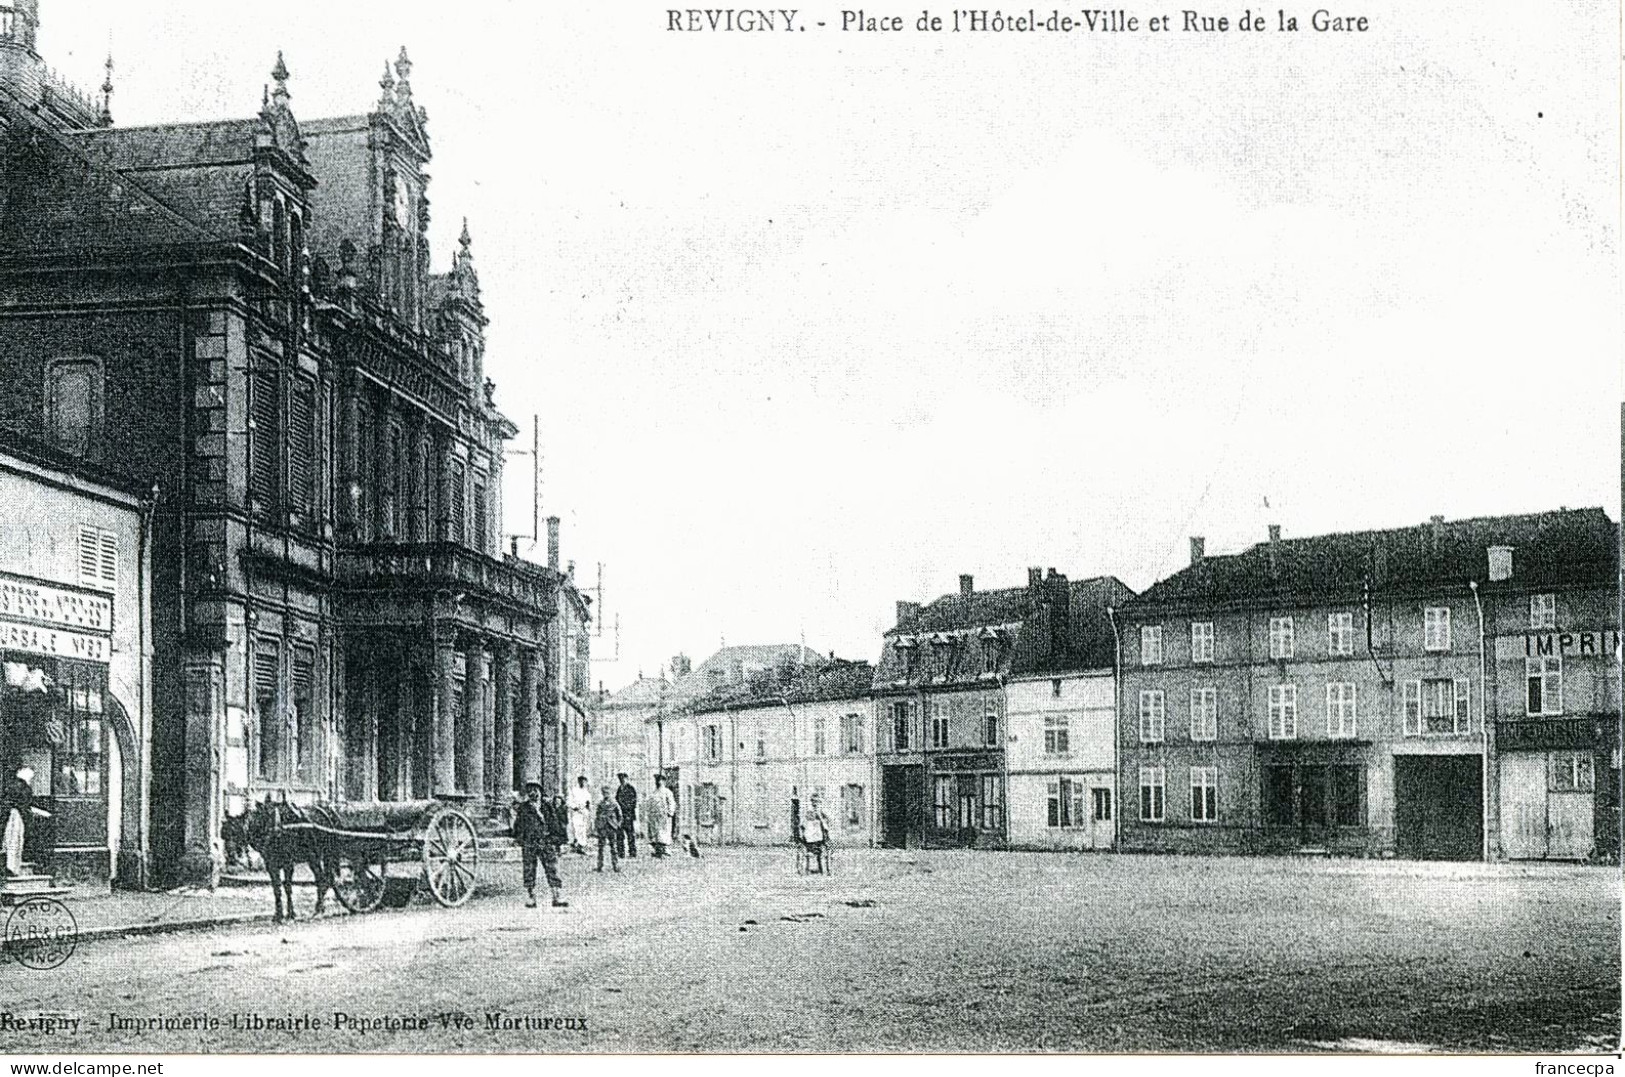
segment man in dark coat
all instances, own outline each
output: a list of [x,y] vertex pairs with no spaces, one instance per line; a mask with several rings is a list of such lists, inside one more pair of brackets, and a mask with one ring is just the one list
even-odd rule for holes
[[623,823],[621,812],[609,786],[601,787],[601,798],[594,809],[593,831],[597,848],[597,865],[595,871],[602,872],[605,849],[608,845],[613,871],[620,872],[618,849]]
[[552,818],[552,813],[542,801],[542,787],[539,781],[526,782],[527,798],[516,807],[512,834],[521,847],[523,880],[528,896],[526,907],[536,908],[535,890],[538,860],[540,860],[552,895],[552,907],[567,907],[568,903],[560,898],[562,883],[558,873],[557,858],[556,825]]
[[619,786],[616,793],[616,799],[621,811],[622,825],[617,841],[617,849],[624,858],[636,858],[636,842],[635,844],[638,796],[634,785],[628,781],[627,773],[622,772],[617,775]]

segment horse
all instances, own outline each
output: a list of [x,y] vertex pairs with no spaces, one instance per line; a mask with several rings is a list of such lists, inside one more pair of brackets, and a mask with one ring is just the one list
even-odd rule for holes
[[[228,848],[240,840],[258,852],[270,877],[276,905],[275,922],[295,919],[292,885],[293,869],[298,862],[310,865],[317,889],[315,915],[319,915],[325,910],[325,895],[330,888],[336,892],[328,851],[321,835],[313,829],[287,825],[309,821],[297,807],[285,801],[273,801],[268,794],[263,802],[257,803],[244,815],[227,817],[223,835]],[[286,898],[286,910],[284,914],[284,894]]]

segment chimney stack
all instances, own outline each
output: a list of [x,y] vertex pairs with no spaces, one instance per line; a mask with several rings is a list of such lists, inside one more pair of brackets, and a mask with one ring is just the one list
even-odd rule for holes
[[1490,546],[1488,550],[1488,568],[1489,580],[1493,582],[1505,581],[1511,578],[1513,574],[1513,547],[1507,546]]
[[1201,536],[1193,536],[1189,538],[1190,548],[1190,563],[1194,566],[1202,563],[1205,556],[1205,538]]
[[961,574],[959,577],[959,591],[961,595],[967,596],[972,594],[974,590],[974,585],[973,576],[969,574]]
[[1271,576],[1279,575],[1279,562],[1278,551],[1281,535],[1281,527],[1277,524],[1269,524],[1268,529],[1269,540],[1268,551]]
[[1430,518],[1431,550],[1434,555],[1438,554],[1444,531],[1444,515],[1435,515]]
[[902,627],[905,623],[918,617],[921,611],[921,607],[919,603],[909,601],[899,600],[896,604],[897,627]]
[[510,554],[515,558],[519,557],[518,546],[518,536],[511,536]]
[[555,516],[547,517],[548,567],[556,572],[559,568],[560,548],[560,519]]
[[1030,567],[1028,570],[1028,585],[1029,589],[1036,589],[1042,584],[1043,574],[1041,567]]
[[1278,524],[1270,524],[1268,527],[1268,537],[1270,543],[1278,543],[1281,538],[1281,526]]

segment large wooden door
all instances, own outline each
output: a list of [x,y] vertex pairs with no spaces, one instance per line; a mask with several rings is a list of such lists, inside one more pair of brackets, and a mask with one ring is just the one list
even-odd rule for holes
[[1591,855],[1594,837],[1594,817],[1593,794],[1589,792],[1565,792],[1553,791],[1548,794],[1548,814],[1549,832],[1546,856],[1555,859],[1584,860]]
[[1500,758],[1500,812],[1502,849],[1509,859],[1541,859],[1548,855],[1547,807],[1547,771],[1545,754],[1509,753]]

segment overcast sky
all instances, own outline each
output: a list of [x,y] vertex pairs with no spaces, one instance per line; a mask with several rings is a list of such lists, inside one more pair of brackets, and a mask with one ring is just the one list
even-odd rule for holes
[[[564,517],[564,551],[589,583],[603,561],[607,616],[621,620],[620,662],[610,632],[597,644],[595,675],[613,689],[682,650],[697,658],[728,643],[798,641],[872,660],[897,599],[929,600],[972,572],[981,586],[1019,586],[1030,564],[1145,586],[1185,563],[1188,535],[1205,534],[1210,553],[1241,550],[1278,522],[1289,536],[1468,516],[1619,503],[1617,20],[1610,5],[1367,4],[1371,33],[1211,35],[684,34],[666,32],[663,5],[355,0],[266,4],[43,0],[42,53],[88,90],[110,42],[117,62],[114,114],[123,125],[253,115],[280,47],[298,118],[368,111],[385,61],[409,47],[416,99],[429,110],[436,269],[446,268],[466,213],[490,319],[487,369],[511,418],[542,414],[545,514]],[[528,461],[515,459],[506,529],[529,531]],[[835,7],[803,9],[802,19],[840,20]],[[892,7],[912,25],[921,3]]]

